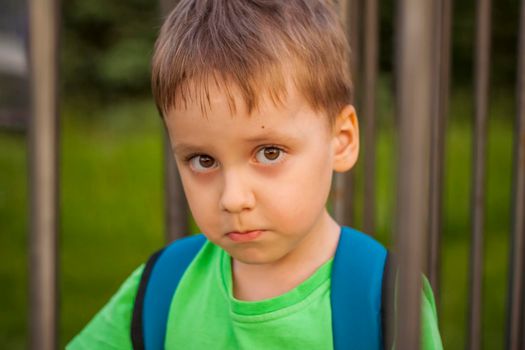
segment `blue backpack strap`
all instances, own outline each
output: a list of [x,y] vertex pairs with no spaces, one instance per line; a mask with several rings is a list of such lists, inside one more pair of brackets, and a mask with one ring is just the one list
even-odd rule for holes
[[173,295],[185,271],[206,241],[205,235],[200,234],[175,241],[151,257],[145,267],[135,301],[131,329],[132,342],[134,350],[160,350],[164,348],[164,342],[169,311]]
[[371,237],[356,230],[346,227],[342,227],[340,239],[336,252],[332,269],[331,292],[332,325],[334,346],[335,350],[357,349],[364,350],[371,349],[375,350],[383,348],[382,331],[382,320],[381,307],[383,274],[387,252],[385,248]]
[[133,348],[135,350],[144,350],[144,337],[142,323],[143,325],[143,314],[144,296],[152,270],[158,258],[162,253],[164,249],[161,249],[151,256],[148,260],[143,270],[139,285],[135,299],[133,310],[131,325],[131,337]]

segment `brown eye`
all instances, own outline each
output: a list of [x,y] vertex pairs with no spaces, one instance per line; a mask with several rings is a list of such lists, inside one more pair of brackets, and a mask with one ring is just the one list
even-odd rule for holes
[[199,164],[204,168],[209,168],[213,166],[215,162],[214,159],[208,156],[204,155],[200,156],[199,157]]
[[274,160],[278,158],[280,154],[280,150],[276,148],[268,148],[264,149],[264,155],[266,159],[270,160]]
[[206,155],[194,155],[189,161],[189,162],[191,169],[197,172],[205,172],[211,170],[217,166],[217,162],[216,161],[213,157]]
[[278,163],[281,159],[284,153],[284,152],[281,148],[271,146],[273,147],[266,147],[262,148],[257,152],[255,157],[259,163],[266,164],[273,164]]

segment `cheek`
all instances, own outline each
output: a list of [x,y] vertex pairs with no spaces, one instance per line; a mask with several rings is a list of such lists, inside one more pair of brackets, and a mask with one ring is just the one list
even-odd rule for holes
[[294,166],[292,171],[288,172],[285,177],[278,181],[281,185],[274,188],[271,193],[266,193],[266,195],[272,195],[272,201],[275,205],[274,210],[276,214],[284,220],[291,219],[302,220],[315,217],[324,209],[330,191],[332,171],[329,165],[329,160],[318,158],[317,162],[311,162],[311,158],[306,162],[301,162],[300,166]]
[[210,178],[202,177],[198,179],[190,174],[186,170],[179,171],[185,195],[191,212],[197,224],[201,230],[206,230],[207,226],[215,225],[212,222],[214,217],[213,214],[215,211],[214,203],[215,203],[213,187],[211,185],[212,179]]

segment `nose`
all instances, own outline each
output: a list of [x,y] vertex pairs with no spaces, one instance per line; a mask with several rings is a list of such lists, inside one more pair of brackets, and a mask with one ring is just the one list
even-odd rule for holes
[[220,205],[222,210],[232,213],[239,213],[245,210],[253,209],[255,202],[255,197],[250,184],[250,180],[247,175],[235,170],[224,171],[223,187],[220,200]]

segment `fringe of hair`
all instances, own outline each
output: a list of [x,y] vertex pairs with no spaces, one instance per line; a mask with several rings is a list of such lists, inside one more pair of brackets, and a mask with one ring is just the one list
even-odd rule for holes
[[286,97],[288,80],[290,80],[314,110],[326,112],[331,122],[344,105],[351,101],[352,87],[349,69],[349,46],[332,1],[310,0],[181,0],[165,21],[155,45],[152,67],[152,89],[159,113],[164,117],[171,108],[184,108],[189,103],[198,103],[204,115],[210,110],[210,84],[214,84],[225,93],[232,112],[237,112],[232,89],[238,87],[249,114],[256,109],[263,98],[269,98],[276,104],[282,104]]

